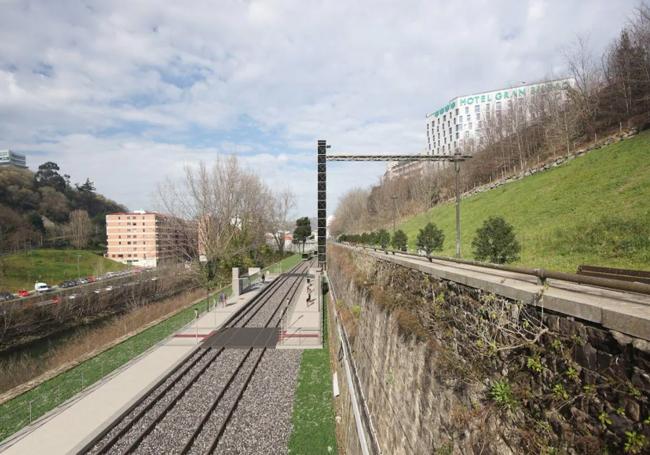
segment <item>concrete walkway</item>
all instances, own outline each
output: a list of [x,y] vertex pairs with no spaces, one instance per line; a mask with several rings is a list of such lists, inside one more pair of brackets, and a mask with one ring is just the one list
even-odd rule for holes
[[248,302],[261,290],[260,286],[236,299],[229,301],[225,307],[217,307],[203,315],[110,375],[8,439],[0,447],[0,454],[60,454],[75,453],[147,391],[159,378],[185,359],[204,338],[221,326],[230,315]]
[[278,349],[314,349],[322,347],[321,330],[322,312],[322,303],[318,298],[318,290],[317,281],[321,275],[316,274],[315,269],[310,269],[309,274],[314,275],[309,288],[305,280],[302,285],[295,302],[289,310],[282,324],[282,330],[280,336],[280,340],[277,346]]

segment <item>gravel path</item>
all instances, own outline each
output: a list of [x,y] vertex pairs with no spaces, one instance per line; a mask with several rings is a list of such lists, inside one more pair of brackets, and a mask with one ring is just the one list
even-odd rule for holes
[[287,447],[292,428],[291,420],[294,396],[302,350],[268,350],[262,360],[228,425],[214,453],[223,454],[287,454]]

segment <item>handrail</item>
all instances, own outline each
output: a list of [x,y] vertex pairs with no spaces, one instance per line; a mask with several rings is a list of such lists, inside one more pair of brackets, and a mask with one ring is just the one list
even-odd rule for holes
[[597,286],[624,291],[650,295],[650,285],[638,282],[631,282],[607,278],[594,277],[563,272],[552,271],[541,268],[539,269],[534,269],[467,260],[442,256],[423,256],[418,254],[396,250],[377,248],[364,245],[357,245],[340,242],[333,242],[335,243],[351,247],[355,247],[388,253],[397,254],[404,256],[416,257],[420,259],[438,260],[493,269],[533,276],[537,278],[543,283],[547,279],[556,279],[586,285]]

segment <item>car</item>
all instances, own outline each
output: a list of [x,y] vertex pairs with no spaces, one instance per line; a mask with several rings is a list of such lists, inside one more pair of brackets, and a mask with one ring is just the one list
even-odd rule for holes
[[60,303],[60,297],[58,296],[54,296],[51,301],[53,304],[57,304]]
[[30,292],[24,289],[21,289],[17,291],[17,295],[20,297],[28,297],[30,294]]
[[4,291],[0,292],[0,302],[7,301],[14,299],[15,297],[12,293]]
[[50,285],[49,287],[47,284],[48,283],[40,282],[36,282],[34,286],[34,290],[39,293],[45,293],[51,291]]
[[93,276],[89,276],[86,278],[88,283],[92,283],[96,281],[96,278]]
[[71,294],[66,297],[70,300],[72,300],[76,299],[77,295],[78,294]]
[[67,288],[74,287],[76,284],[74,280],[68,280],[61,282],[59,285],[60,288]]
[[77,281],[79,285],[82,285],[87,284],[90,282],[85,278],[79,278]]
[[105,291],[109,292],[113,290],[113,286],[110,286],[110,285],[106,287],[105,290]]

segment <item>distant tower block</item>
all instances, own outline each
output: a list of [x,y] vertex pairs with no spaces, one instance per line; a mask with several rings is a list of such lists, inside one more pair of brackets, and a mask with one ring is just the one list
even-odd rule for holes
[[325,140],[318,140],[317,145],[317,220],[318,226],[317,230],[318,238],[318,262],[321,269],[326,269],[326,233],[327,229],[326,196],[326,152],[327,146]]

